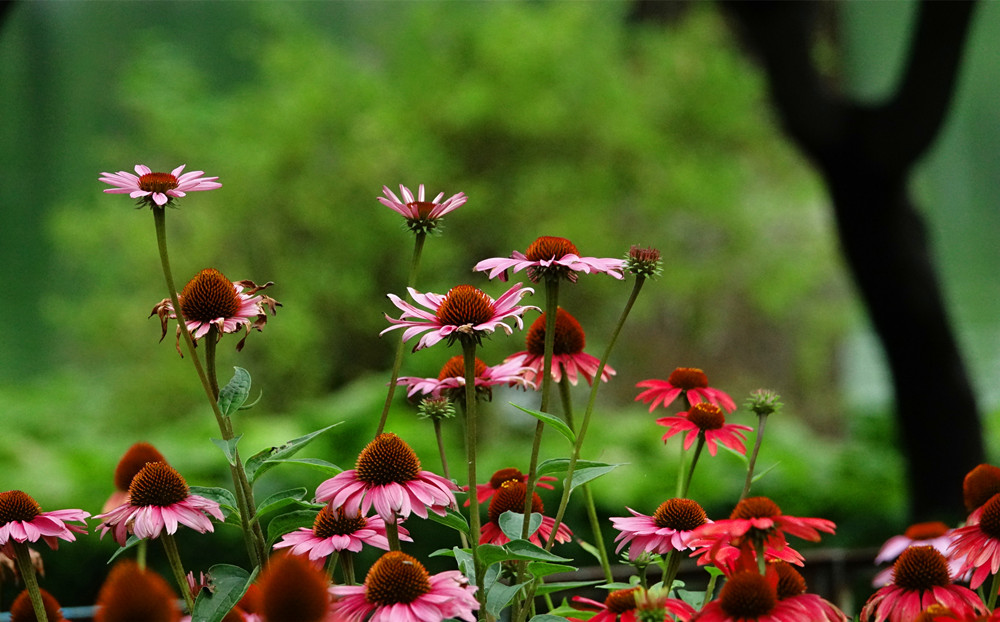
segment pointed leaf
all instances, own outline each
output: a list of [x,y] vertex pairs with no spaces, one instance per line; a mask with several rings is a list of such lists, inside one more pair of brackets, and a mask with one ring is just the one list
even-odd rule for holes
[[251,383],[251,378],[248,371],[240,367],[234,367],[235,372],[233,377],[226,386],[221,389],[219,393],[218,404],[220,410],[224,416],[228,416],[240,409],[246,401],[249,395]]
[[[577,460],[570,487],[570,491],[585,483],[597,478],[623,465],[622,463],[614,464],[582,460]],[[538,475],[565,474],[568,468],[569,459],[560,458],[547,460],[538,467]]]
[[210,441],[222,450],[228,461],[231,466],[236,466],[236,459],[235,455],[236,451],[236,447],[243,435],[241,434],[229,440],[210,438]]
[[317,515],[319,511],[314,509],[307,510],[299,510],[282,514],[272,519],[268,524],[267,530],[268,542],[268,548],[271,548],[278,539],[285,534],[296,530],[303,527],[311,527],[314,523]]
[[573,560],[553,554],[544,549],[535,545],[527,540],[513,540],[506,544],[504,548],[509,552],[513,559],[529,561],[535,560],[557,562],[568,562]]
[[601,580],[595,580],[591,581],[582,581],[560,582],[542,584],[537,587],[535,592],[537,596],[563,591],[572,590],[576,590],[580,588],[593,586],[601,583]]
[[134,535],[129,535],[125,545],[119,547],[113,555],[108,560],[107,564],[111,564],[119,555],[128,550],[134,547],[143,541],[143,540]]
[[307,493],[307,489],[303,487],[276,492],[257,505],[257,509],[254,518],[258,519],[263,515],[293,504],[304,505],[310,505],[312,504],[300,503]]
[[528,582],[512,585],[508,585],[501,583],[497,583],[487,592],[486,607],[487,612],[497,619],[500,619],[500,613],[522,589]]
[[189,486],[189,493],[212,500],[219,504],[221,509],[225,515],[233,515],[238,518],[237,502],[232,492],[225,488],[217,487],[211,487]]
[[563,572],[573,572],[579,569],[576,567],[564,564],[558,564],[549,562],[533,561],[527,564],[527,569],[531,574],[537,578],[544,577],[553,574]]
[[447,507],[444,517],[434,512],[428,512],[428,517],[432,520],[462,533],[469,534],[470,528],[465,516],[456,510]]
[[261,451],[246,460],[246,471],[248,479],[251,485],[265,472],[280,463],[278,461],[289,458],[322,433],[328,431],[341,423],[336,423],[289,441],[280,447],[274,447]]
[[220,622],[232,608],[236,605],[246,592],[256,575],[256,569],[252,575],[241,567],[225,564],[218,564],[210,567],[209,574],[211,589],[202,589],[197,595],[191,617],[191,622]]
[[[567,618],[557,615],[547,614],[541,614],[532,617],[528,622],[570,622]],[[577,612],[580,613],[585,613],[583,612]]]
[[575,444],[576,437],[573,431],[569,428],[567,424],[560,419],[550,414],[525,408],[511,402],[510,404],[541,421],[553,427],[563,435],[571,444]]
[[292,459],[269,459],[266,463],[276,465],[285,463],[301,465],[321,472],[331,477],[343,471],[339,466],[324,460],[312,458],[296,458]]
[[[524,517],[523,513],[517,513],[507,510],[498,518],[498,523],[503,533],[511,540],[521,539]],[[529,523],[528,537],[535,533],[540,526],[542,521],[542,515],[539,513],[532,513]]]

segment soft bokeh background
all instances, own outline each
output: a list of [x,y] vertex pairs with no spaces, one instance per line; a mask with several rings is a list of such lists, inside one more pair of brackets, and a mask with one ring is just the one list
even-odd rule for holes
[[[540,234],[569,237],[586,256],[622,256],[631,244],[656,246],[664,254],[664,275],[645,288],[611,362],[619,374],[603,391],[584,457],[628,464],[593,485],[602,516],[622,515],[626,505],[648,513],[673,492],[677,447],[664,448],[653,416],[633,401],[638,380],[665,377],[675,366],[697,366],[739,402],[761,385],[780,391],[787,409],[769,425],[761,465],[779,465],[758,484],[790,514],[831,517],[840,528],[826,546],[872,547],[905,527],[900,465],[882,361],[840,260],[822,183],[776,128],[760,75],[711,3],[679,4],[668,23],[631,22],[628,3],[342,3],[296,2],[184,3],[16,3],[0,33],[0,271],[6,291],[6,316],[0,332],[0,489],[24,489],[48,509],[79,506],[96,513],[111,489],[111,473],[123,450],[138,440],[152,441],[194,485],[226,485],[222,456],[207,439],[218,433],[192,369],[146,315],[165,296],[150,215],[121,195],[104,195],[97,176],[143,163],[162,171],[183,163],[221,178],[222,190],[192,194],[167,214],[174,273],[180,285],[204,267],[217,267],[233,279],[273,280],[280,314],[237,355],[229,338],[220,346],[220,367],[245,366],[263,395],[258,407],[239,416],[243,452],[251,453],[340,420],[342,424],[304,452],[348,467],[375,429],[394,343],[380,338],[389,292],[402,293],[412,242],[398,216],[374,201],[384,186],[427,184],[430,194],[466,192],[469,203],[448,217],[443,235],[427,240],[419,289],[439,292],[468,281],[497,296],[504,288],[470,272],[475,261],[523,249]],[[997,239],[996,83],[1000,7],[987,3],[977,17],[953,116],[915,183],[927,214],[951,307],[993,432],[998,398]],[[838,3],[829,40],[816,48],[853,93],[875,100],[890,88],[906,41],[912,3]],[[527,461],[534,421],[508,406],[508,400],[534,406],[534,395],[499,390],[484,416],[481,473]],[[588,350],[599,355],[631,286],[602,276],[586,277],[562,290],[562,303],[588,329]],[[737,459],[724,455],[702,461],[691,491],[715,516],[728,513],[743,481]],[[53,578],[88,594],[100,577],[59,571],[62,560],[104,558],[116,547],[91,537],[46,557]],[[433,434],[399,395],[388,422],[436,469]],[[452,352],[441,346],[406,356],[404,375],[434,375]],[[291,468],[262,480],[262,495],[289,485],[316,486],[320,475]],[[489,340],[481,355],[489,364],[523,347],[522,334]],[[191,566],[220,560],[205,537],[190,537]],[[566,455],[565,441],[550,433],[542,458]],[[456,461],[460,457],[458,429],[450,431]],[[239,547],[220,553],[240,564]]]

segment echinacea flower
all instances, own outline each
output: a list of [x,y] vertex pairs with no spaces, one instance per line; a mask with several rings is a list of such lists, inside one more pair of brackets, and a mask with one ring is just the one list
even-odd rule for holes
[[953,584],[945,557],[931,546],[913,546],[904,551],[894,563],[893,582],[881,588],[869,598],[861,612],[860,622],[913,622],[921,612],[934,604],[942,605],[962,617],[985,614],[986,609],[978,595],[970,589]]
[[341,618],[334,616],[327,577],[323,571],[317,568],[301,557],[284,554],[273,555],[256,583],[259,588],[259,615],[262,622],[281,622],[293,620],[297,622],[339,622]]
[[413,513],[425,519],[429,510],[439,515],[444,515],[447,507],[456,508],[454,492],[458,487],[451,481],[428,471],[421,470],[419,459],[407,443],[393,433],[382,433],[370,442],[359,455],[354,469],[346,470],[323,482],[317,487],[316,500],[321,503],[330,502],[335,506],[361,507],[361,512],[366,514],[373,506],[382,520],[394,522]]
[[[523,483],[527,483],[527,475],[523,473],[518,469],[513,467],[496,470],[486,484],[477,484],[476,488],[477,494],[477,500],[479,504],[483,504],[490,499],[497,490],[499,490],[503,483],[510,480],[515,480]],[[546,482],[553,482],[558,481],[558,478],[550,476],[539,476],[535,486],[552,490],[554,489],[552,485]],[[466,499],[465,506],[470,505],[470,500]]]
[[[31,496],[19,490],[0,492],[0,551],[12,559],[17,559],[14,543],[36,542],[41,538],[53,549],[58,549],[58,540],[75,541],[75,533],[86,533],[86,518],[90,516],[88,512],[77,509],[70,509],[42,512],[41,507]],[[78,522],[82,525],[70,524]]]
[[140,568],[137,563],[128,558],[118,562],[112,567],[99,592],[94,617],[95,622],[134,622],[140,620],[147,622],[178,622],[181,618],[181,612],[178,606],[176,594],[165,580],[152,570]]
[[[575,608],[588,611],[596,611],[597,613],[588,619],[592,622],[637,622],[635,611],[637,607],[636,594],[642,588],[637,586],[630,588],[615,590],[609,593],[603,602],[575,595],[572,599]],[[581,622],[577,619],[569,617],[570,622]]]
[[400,185],[400,192],[402,200],[387,187],[383,186],[384,197],[377,197],[378,201],[404,217],[408,228],[415,233],[427,233],[437,228],[439,219],[448,213],[464,205],[467,200],[466,194],[460,192],[443,201],[444,193],[440,193],[431,201],[425,201],[425,189],[422,183],[418,188],[418,194],[416,199],[408,187]]
[[[24,590],[13,600],[10,606],[9,619],[10,622],[36,622],[37,619],[31,599],[28,591]],[[48,622],[65,622],[60,605],[55,597],[45,590],[39,588],[40,595]]]
[[[895,560],[905,550],[911,546],[932,546],[944,555],[948,556],[948,550],[954,540],[954,530],[948,527],[945,523],[938,521],[933,521],[913,524],[906,529],[903,534],[897,535],[890,538],[882,545],[875,559],[877,565]],[[892,581],[892,570],[891,566],[877,574],[873,581],[874,587],[880,587]],[[952,577],[958,577],[962,575],[961,569],[964,557],[948,558],[949,567]]]
[[137,200],[140,207],[144,205],[161,208],[170,203],[176,198],[184,197],[187,192],[218,189],[222,185],[216,181],[219,177],[203,177],[204,171],[191,171],[181,174],[186,165],[180,165],[169,173],[155,172],[145,165],[139,164],[134,167],[136,174],[123,171],[112,173],[103,172],[98,180],[115,187],[103,191],[107,193],[128,193],[130,197]]
[[729,395],[722,391],[709,386],[707,376],[701,369],[681,367],[675,369],[666,380],[649,379],[640,382],[635,386],[647,388],[634,399],[637,401],[650,402],[650,413],[658,406],[668,407],[675,399],[683,394],[690,404],[705,401],[716,405],[728,412],[733,412],[736,407],[735,403]]
[[[213,327],[217,330],[216,339],[220,339],[222,334],[235,332],[242,327],[246,333],[237,344],[237,350],[241,350],[252,328],[261,331],[266,323],[268,310],[273,316],[280,303],[269,297],[257,293],[271,286],[272,281],[260,286],[249,280],[231,282],[218,270],[210,268],[201,271],[185,285],[178,298],[182,314],[192,338],[196,341],[208,334]],[[168,320],[177,318],[171,299],[167,298],[155,305],[150,315],[159,315],[162,331],[161,340],[166,336]],[[180,326],[177,330],[177,348],[180,353]]]
[[[456,355],[447,361],[436,378],[400,377],[396,384],[408,387],[407,396],[412,398],[417,392],[435,397],[443,395],[456,400],[464,396],[465,378],[464,355]],[[507,361],[496,366],[488,366],[477,357],[474,364],[476,393],[485,397],[489,401],[492,397],[492,387],[502,385],[514,387],[534,386],[523,374],[525,368],[516,362]]]
[[801,574],[791,565],[786,562],[778,561],[770,564],[776,571],[778,578],[776,589],[777,598],[801,611],[810,622],[847,622],[847,616],[830,602],[815,594],[807,593],[807,585]]
[[362,586],[332,586],[329,591],[335,596],[334,612],[347,622],[438,622],[453,618],[474,622],[474,612],[480,608],[474,595],[476,588],[458,571],[446,571],[430,575],[421,563],[411,556],[398,551],[391,551],[381,556],[372,566]]
[[[336,507],[328,503],[318,513],[312,527],[305,527],[283,535],[281,541],[274,545],[274,549],[289,548],[293,555],[307,556],[311,560],[317,560],[329,557],[332,553],[341,551],[360,552],[364,544],[385,550],[389,549],[384,520],[379,516],[366,517],[360,513],[360,509],[356,505],[353,511],[345,511],[345,507]],[[412,541],[406,529],[399,526],[399,540]]]
[[125,452],[116,467],[114,475],[115,490],[104,504],[103,511],[106,512],[120,505],[126,501],[129,487],[135,475],[149,462],[167,462],[160,452],[150,443],[140,442],[134,444]]
[[[576,318],[562,308],[558,308],[556,313],[551,371],[552,379],[556,382],[560,382],[564,374],[571,384],[575,386],[581,374],[591,385],[600,365],[599,359],[582,351],[585,346],[585,333]],[[526,367],[525,378],[535,384],[542,375],[544,368],[544,350],[546,326],[546,314],[542,313],[532,324],[526,334],[526,350],[511,355],[505,360]],[[606,364],[601,374],[601,380],[606,382],[617,372],[610,366]]]
[[701,622],[819,622],[788,601],[778,599],[777,590],[778,579],[776,573],[772,570],[763,575],[755,569],[738,570],[728,577],[717,598],[706,604],[691,620]]
[[977,615],[973,614],[966,616],[959,615],[948,608],[936,603],[926,608],[913,622],[1000,622],[1000,608],[994,610],[992,614]]
[[1000,468],[989,464],[980,464],[970,471],[963,480],[963,497],[967,512],[972,513],[992,498],[995,494],[1000,493]]
[[615,539],[618,544],[615,553],[619,553],[626,545],[630,545],[629,557],[633,562],[642,553],[666,554],[673,550],[682,551],[690,548],[688,543],[695,529],[709,522],[704,509],[695,501],[683,498],[672,498],[662,503],[652,516],[643,515],[628,507],[632,517],[611,517],[611,522],[620,533]]
[[101,539],[109,530],[120,545],[125,546],[129,532],[141,539],[156,539],[164,532],[174,535],[180,523],[202,533],[215,531],[209,516],[223,522],[224,516],[216,502],[198,495],[191,494],[183,477],[173,468],[163,462],[151,462],[146,464],[132,480],[127,501],[118,507],[94,517],[103,521],[99,526]]
[[[523,514],[525,509],[526,483],[512,479],[502,483],[491,499],[488,510],[489,521],[483,526],[479,544],[487,543],[501,545],[508,543],[510,539],[503,532],[499,524],[499,520],[502,514],[507,511]],[[531,510],[532,514],[537,513],[542,515],[541,523],[536,532],[530,534],[528,540],[538,546],[542,546],[542,540],[547,541],[555,528],[556,533],[555,541],[561,543],[568,542],[572,536],[572,532],[565,524],[561,524],[556,528],[554,518],[544,515],[544,506],[541,499],[537,493],[533,493]]]
[[976,510],[966,526],[954,530],[953,539],[948,552],[949,557],[963,559],[959,572],[960,574],[971,570],[970,587],[977,588],[989,577],[1000,572],[1000,492]]
[[753,431],[751,427],[738,424],[726,424],[723,410],[716,405],[708,402],[697,402],[686,412],[681,412],[673,416],[658,418],[656,423],[669,429],[663,436],[664,443],[675,434],[686,433],[683,444],[685,450],[689,449],[699,437],[703,438],[710,455],[716,456],[718,443],[742,454],[746,454],[744,431]]
[[637,245],[632,245],[626,258],[625,263],[625,270],[640,277],[653,277],[658,276],[662,273],[661,264],[661,254],[659,250],[651,247],[643,248]]
[[470,285],[459,285],[454,287],[445,295],[430,293],[422,294],[411,288],[407,288],[411,298],[429,311],[422,310],[392,294],[388,296],[395,306],[404,312],[399,319],[384,316],[393,325],[381,331],[380,335],[398,328],[405,328],[402,340],[407,341],[418,334],[425,333],[414,348],[414,351],[431,346],[446,338],[450,344],[455,338],[468,338],[480,342],[482,335],[493,332],[499,326],[509,335],[513,329],[503,321],[513,317],[519,329],[523,328],[522,314],[526,311],[537,307],[516,305],[522,297],[533,292],[532,288],[523,288],[519,282],[495,300],[480,290]]
[[576,283],[578,272],[591,273],[606,273],[618,279],[622,279],[625,260],[609,258],[581,257],[575,245],[565,237],[543,236],[535,240],[524,253],[515,250],[509,258],[492,258],[478,262],[472,270],[489,272],[488,279],[499,277],[502,282],[508,280],[507,271],[511,269],[514,273],[526,269],[529,280],[536,283],[543,279],[565,279]]

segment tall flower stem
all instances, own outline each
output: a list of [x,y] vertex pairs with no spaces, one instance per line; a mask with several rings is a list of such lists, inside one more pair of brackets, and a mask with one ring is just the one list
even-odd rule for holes
[[[152,209],[161,265],[169,295],[177,319],[177,323],[186,347],[214,414],[223,438],[228,441],[233,439],[232,430],[228,418],[224,416],[218,404],[218,388],[213,386],[197,353],[194,340],[184,320],[170,265],[166,238],[165,207],[154,207]],[[255,515],[252,490],[248,482],[243,464],[234,448],[233,453],[235,464],[230,466],[246,544],[251,561],[256,566],[261,566],[266,559],[266,547],[259,521],[251,520]],[[214,335],[210,335],[206,343],[214,341]]]
[[[383,432],[391,405],[399,376],[403,354],[403,333],[401,332],[397,341],[392,370],[386,398],[375,435],[376,437]],[[422,250],[426,236],[426,232],[417,232],[407,283],[407,287],[411,288],[415,286]]]
[[687,470],[683,485],[679,490],[677,496],[685,499],[689,490],[695,468],[706,441],[705,438],[705,432],[703,431],[699,433],[696,447],[689,467]]
[[741,494],[740,501],[746,499],[749,493],[753,480],[755,465],[762,442],[767,418],[767,414],[758,414],[758,425],[756,437],[752,453],[748,462],[748,470],[743,490]]
[[470,543],[477,588],[476,597],[480,604],[480,619],[486,619],[486,597],[484,583],[484,571],[479,554],[479,543],[481,535],[481,522],[477,488],[476,458],[477,438],[477,410],[475,379],[475,360],[476,340],[467,336],[461,339],[464,361],[466,432],[466,449],[468,469],[468,484],[470,508]]
[[386,533],[390,551],[400,551],[401,547],[398,530],[398,523],[394,515],[392,521],[385,521]]
[[32,605],[36,619],[40,622],[48,622],[34,566],[31,561],[30,550],[26,543],[10,539],[9,541],[13,544],[15,557],[25,588],[28,592]]
[[177,585],[183,596],[189,613],[194,611],[194,599],[192,595],[173,535],[166,533],[162,533],[160,537],[163,544],[166,555]]
[[439,451],[442,467],[442,474],[447,479],[451,479],[448,466],[445,448],[443,441],[442,428],[440,419],[436,418],[433,421],[435,436]]

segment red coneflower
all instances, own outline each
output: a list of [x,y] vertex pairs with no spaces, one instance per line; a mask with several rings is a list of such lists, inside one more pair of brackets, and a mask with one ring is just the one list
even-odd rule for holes
[[[556,313],[554,342],[551,370],[552,380],[560,382],[564,374],[571,384],[575,386],[581,374],[588,383],[592,384],[600,363],[599,359],[582,351],[585,346],[585,333],[576,318],[562,308],[558,308]],[[526,339],[527,350],[510,355],[506,360],[526,368],[525,378],[535,384],[543,374],[545,333],[547,319],[544,313],[533,322],[527,332]],[[617,372],[606,364],[601,375],[601,380],[606,382]]]
[[735,403],[729,395],[722,391],[709,386],[706,374],[701,369],[695,368],[681,367],[675,369],[666,380],[650,379],[637,383],[637,387],[643,387],[647,389],[635,397],[636,401],[650,402],[650,413],[658,406],[667,407],[679,396],[685,395],[690,404],[704,401],[712,403],[722,408],[727,412],[733,412],[736,407]]

